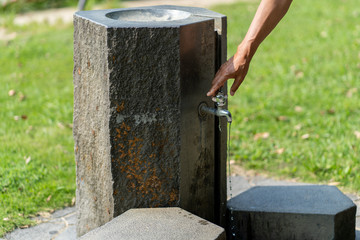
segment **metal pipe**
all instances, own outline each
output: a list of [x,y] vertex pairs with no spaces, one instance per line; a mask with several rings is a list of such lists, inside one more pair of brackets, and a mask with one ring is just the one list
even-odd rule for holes
[[79,11],[83,11],[85,7],[86,3],[86,0],[79,0],[78,5],[78,9]]

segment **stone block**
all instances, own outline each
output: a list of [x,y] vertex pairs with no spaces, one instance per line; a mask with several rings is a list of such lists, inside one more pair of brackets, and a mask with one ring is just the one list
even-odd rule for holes
[[204,102],[212,106],[212,101],[206,95],[217,68],[226,58],[226,16],[205,9],[173,6],[156,6],[143,8],[98,10],[77,12],[74,16],[74,133],[77,180],[76,204],[78,211],[77,232],[79,236],[107,222],[131,208],[162,207],[180,207],[212,222],[220,222],[226,212],[226,119],[222,121],[223,134],[218,134],[216,119],[211,115],[203,119],[198,116],[198,106]]
[[226,240],[226,235],[224,229],[216,225],[186,211],[180,208],[148,208],[146,209],[133,209],[129,210],[102,226],[91,231],[79,239],[82,240],[96,240],[100,239],[113,240],[157,240],[161,239],[186,240]]
[[305,186],[274,186],[254,187],[228,201],[228,218],[227,229],[228,239],[281,240],[289,239],[298,240],[311,239],[315,240],[320,239],[349,240],[355,240],[355,221],[356,205],[346,196],[334,186],[314,185],[309,185]]

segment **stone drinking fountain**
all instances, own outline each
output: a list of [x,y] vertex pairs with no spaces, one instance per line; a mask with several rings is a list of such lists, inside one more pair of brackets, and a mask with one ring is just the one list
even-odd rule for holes
[[[77,234],[81,235],[108,222],[115,217],[132,208],[179,207],[221,226],[225,226],[226,191],[227,117],[215,117],[207,111],[219,115],[213,102],[206,94],[216,71],[226,59],[226,16],[201,8],[170,6],[155,6],[139,8],[86,11],[76,13],[74,19],[74,131],[77,177],[77,188],[76,203],[78,210]],[[224,105],[221,114],[226,114]]]
[[[259,188],[239,195],[227,202],[226,172],[227,144],[227,123],[232,121],[231,114],[227,111],[226,96],[220,92],[214,100],[205,95],[217,70],[226,59],[227,29],[226,16],[201,8],[173,6],[154,6],[138,8],[85,11],[77,12],[74,17],[74,132],[77,181],[76,203],[77,209],[77,234],[85,239],[141,239],[137,234],[152,235],[145,229],[152,229],[153,239],[168,239],[155,234],[159,226],[149,225],[153,221],[165,227],[165,234],[178,234],[185,240],[188,233],[193,239],[225,239],[224,227],[230,239],[320,239],[322,235],[333,239],[353,239],[356,207],[343,196],[337,189],[320,187],[288,188]],[[320,210],[313,212],[315,206],[321,206]],[[319,205],[312,205],[312,201],[319,201]],[[284,205],[291,209],[284,212]],[[226,94],[226,85],[223,90]]]

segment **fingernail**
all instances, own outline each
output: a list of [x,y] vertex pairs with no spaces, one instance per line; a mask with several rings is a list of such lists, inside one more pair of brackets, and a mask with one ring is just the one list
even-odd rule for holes
[[232,91],[230,91],[230,95],[233,96],[234,94],[234,92]]

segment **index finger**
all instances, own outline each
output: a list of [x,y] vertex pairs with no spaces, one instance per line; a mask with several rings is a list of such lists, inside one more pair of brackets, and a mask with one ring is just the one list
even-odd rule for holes
[[207,96],[215,96],[215,95],[219,88],[223,86],[225,82],[229,79],[228,77],[220,74],[216,74],[216,75],[213,81],[212,82],[212,86],[209,91],[208,90]]

